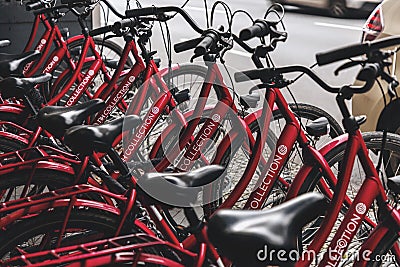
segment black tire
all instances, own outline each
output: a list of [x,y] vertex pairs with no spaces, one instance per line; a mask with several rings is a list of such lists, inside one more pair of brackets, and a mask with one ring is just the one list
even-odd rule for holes
[[[388,133],[384,152],[384,158],[382,166],[387,167],[383,170],[381,167],[380,174],[385,177],[388,175],[398,175],[398,168],[400,160],[400,139],[398,135]],[[369,133],[364,133],[363,137],[367,147],[370,151],[370,156],[373,161],[377,161],[379,153],[381,152],[383,132],[371,132]],[[346,194],[353,200],[365,176],[361,170],[356,159],[353,169],[353,174]],[[341,165],[346,145],[346,142],[328,152],[325,157],[328,163],[333,168],[334,174],[337,170]],[[316,167],[312,171],[302,186],[299,192],[299,195],[307,192],[318,191],[318,182],[323,176]],[[357,233],[357,239],[351,244],[352,248],[359,246],[368,235],[373,228],[366,222],[364,222]],[[378,221],[377,208],[375,202],[367,214],[372,220],[376,222]],[[347,207],[343,207],[343,211],[339,215],[335,227],[340,223],[343,217],[342,213],[346,212]],[[311,242],[315,232],[308,231],[307,242],[304,244]],[[318,218],[318,223],[311,224],[311,227],[315,230],[318,228],[322,218]],[[356,176],[360,174],[360,178]],[[388,194],[389,197],[392,194]],[[398,166],[394,168],[393,166]]]
[[391,232],[389,231],[381,240],[378,245],[374,250],[368,258],[373,259],[367,263],[367,267],[378,267],[383,265],[383,264],[382,260],[385,259],[386,266],[400,266],[400,262],[397,262],[395,257],[396,256],[391,253],[391,249],[395,243],[399,241],[400,236],[399,236],[398,232]]
[[[392,176],[398,175],[399,170],[393,168],[393,166],[398,166],[398,159],[400,159],[400,139],[398,135],[394,134],[388,133],[386,142],[385,151],[389,151],[392,153],[384,153],[384,162],[385,163],[381,164],[387,168],[384,170],[380,170],[381,174]],[[367,147],[369,149],[374,153],[372,154],[378,155],[379,151],[381,150],[383,134],[382,132],[368,132],[362,134]],[[340,164],[343,157],[345,151],[346,143],[343,143],[330,151],[325,155],[325,158],[331,167],[334,164]],[[313,169],[309,176],[311,178],[306,180],[302,187],[300,191],[301,194],[307,192],[312,189],[314,189],[318,182],[321,177],[321,173],[317,169]],[[388,158],[389,155],[392,158]]]
[[[57,171],[46,169],[41,169],[36,171],[35,171],[28,191],[26,196],[30,196],[57,189],[65,187],[72,185],[74,180],[74,176],[63,173]],[[8,174],[0,176],[0,203],[21,198],[21,194],[25,184],[30,179],[31,171],[29,170],[25,170],[21,171],[14,171]],[[9,197],[8,200],[4,198]]]
[[[44,211],[37,216],[22,220],[13,224],[6,229],[0,232],[0,256],[3,260],[20,255],[17,247],[29,253],[57,248],[56,244],[59,230],[64,220],[66,208],[58,208],[50,211]],[[60,247],[75,245],[108,238],[115,236],[115,233],[119,224],[120,217],[114,214],[102,210],[73,208],[66,226],[66,230],[61,243]],[[139,249],[145,253],[167,257],[178,262],[182,260],[172,251],[168,247],[151,246]],[[140,229],[133,225],[126,224],[123,228],[119,235],[138,233],[143,233]],[[48,238],[45,243],[40,243],[41,247],[37,246],[39,242],[43,242],[44,238]],[[144,265],[154,267],[160,265],[152,264],[146,264]],[[46,255],[41,260],[54,259],[53,257],[46,258]],[[138,242],[144,242],[143,237],[138,239]]]
[[4,153],[16,151],[22,149],[26,147],[26,144],[18,141],[1,137],[0,138],[0,153]]
[[[343,129],[342,128],[338,122],[328,113],[322,109],[318,107],[311,105],[303,103],[297,103],[299,104],[291,103],[290,102],[289,106],[291,109],[298,117],[307,119],[306,123],[309,121],[315,120],[321,117],[326,117],[328,120],[330,126],[330,130],[329,135],[332,139],[344,133]],[[282,116],[279,111],[275,112],[274,113],[274,120],[282,118]]]

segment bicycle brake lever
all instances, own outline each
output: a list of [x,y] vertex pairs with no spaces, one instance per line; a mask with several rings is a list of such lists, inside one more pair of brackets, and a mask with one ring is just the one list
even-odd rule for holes
[[281,41],[284,42],[287,40],[287,36],[288,36],[287,32],[283,31],[280,31],[275,28],[276,27],[271,27],[270,30],[271,41],[272,43],[275,39],[276,40],[275,42]]
[[196,54],[192,56],[190,60],[191,63],[193,63],[194,59],[195,59],[202,56],[201,54],[196,55]]
[[395,76],[392,76],[385,72],[382,72],[381,75],[382,79],[386,81],[388,84],[388,92],[391,98],[395,97],[396,95],[395,89],[399,86],[399,82],[397,80]]
[[334,71],[334,75],[336,76],[340,73],[339,72],[345,69],[350,68],[357,65],[364,63],[365,63],[365,61],[361,61],[355,60],[357,61],[350,61],[345,63],[339,67]]
[[270,30],[271,31],[270,36],[270,44],[264,48],[267,52],[271,52],[275,50],[278,42],[285,42],[287,39],[287,32],[280,31],[273,27],[271,27]]
[[396,80],[392,81],[392,82],[388,84],[388,92],[391,98],[395,97],[396,95],[395,89],[399,86],[399,82]]

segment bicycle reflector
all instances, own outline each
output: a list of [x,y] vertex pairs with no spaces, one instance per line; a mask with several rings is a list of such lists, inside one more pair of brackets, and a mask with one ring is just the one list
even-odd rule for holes
[[382,13],[382,6],[380,5],[379,4],[371,14],[364,25],[363,27],[362,42],[375,40],[379,34],[383,31],[384,25]]

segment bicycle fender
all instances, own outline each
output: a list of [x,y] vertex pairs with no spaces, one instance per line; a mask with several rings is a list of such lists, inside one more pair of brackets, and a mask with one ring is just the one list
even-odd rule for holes
[[[58,172],[67,174],[68,175],[75,176],[75,173],[72,167],[68,165],[57,162],[45,161],[31,162],[33,161],[22,161],[24,162],[13,163],[7,164],[0,167],[0,179],[2,178],[1,175],[5,175],[4,179],[7,179],[6,175],[17,170],[19,171],[24,170],[29,170],[36,171],[41,169],[48,170],[53,170]],[[36,167],[34,168],[36,169],[32,170],[32,166]]]
[[23,112],[25,107],[23,105],[15,104],[0,104],[0,112],[8,113],[19,114]]
[[71,37],[66,40],[67,45],[80,40],[84,40],[84,37],[81,33],[80,35],[76,35]]
[[[290,187],[286,198],[287,200],[297,196],[300,189],[303,184],[304,183],[315,166],[309,165],[303,165],[300,169],[292,183]],[[331,150],[336,147],[345,143],[348,141],[348,134],[344,134],[335,138],[326,144],[320,149],[318,151],[321,155],[319,156],[324,157]]]
[[29,144],[29,140],[23,137],[22,136],[7,132],[0,132],[0,138],[4,138],[10,140],[17,141],[27,145]]
[[167,67],[160,70],[159,71],[160,75],[163,76],[169,72],[170,70],[174,71],[172,70],[176,70],[180,69],[180,65],[178,64],[172,64],[171,69]]

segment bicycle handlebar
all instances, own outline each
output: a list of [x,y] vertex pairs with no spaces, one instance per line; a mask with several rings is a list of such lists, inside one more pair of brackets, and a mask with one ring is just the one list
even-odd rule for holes
[[36,15],[34,16],[48,13],[51,13],[55,11],[56,10],[63,9],[67,9],[71,7],[67,5],[61,5],[57,6],[48,8],[44,8],[35,10],[33,10],[33,14]]
[[359,44],[354,44],[343,47],[326,52],[316,54],[316,58],[318,66],[326,65],[334,62],[353,57],[371,53],[371,52],[387,47],[398,45],[400,44],[400,37],[393,36],[395,37],[390,37],[371,42],[367,42]]
[[113,26],[112,25],[113,30],[118,31],[122,29],[122,28],[129,27],[133,27],[137,25],[138,23],[138,21],[134,18],[126,18],[128,19],[119,20],[121,21],[116,21]]
[[107,33],[113,31],[113,25],[109,25],[105,26],[91,30],[89,31],[89,35],[93,37],[99,35]]
[[251,39],[255,37],[263,37],[269,35],[270,31],[270,27],[267,21],[265,20],[257,19],[252,26],[245,28],[240,31],[239,38],[244,41],[250,40]]
[[[164,12],[160,12],[161,7],[150,6],[152,7],[148,7],[140,8],[136,9],[126,10],[125,14],[129,17],[148,16],[153,15],[157,15]],[[165,12],[167,11],[163,11]]]
[[181,42],[174,45],[174,50],[177,54],[178,53],[192,49],[193,49],[201,42],[202,38],[203,37],[200,37],[186,41]]
[[[242,82],[250,80],[254,80],[262,78],[266,80],[270,80],[277,76],[281,74],[297,72],[303,73],[307,75],[326,91],[337,94],[341,91],[341,87],[335,87],[331,86],[325,82],[314,72],[309,68],[304,66],[298,65],[294,65],[292,66],[281,67],[275,68],[270,68],[258,69],[240,72],[235,73],[234,76],[236,82]],[[353,93],[364,93],[371,89],[375,81],[375,77],[377,76],[379,66],[375,66],[378,64],[367,64],[360,72],[356,78],[365,82],[364,86],[347,86],[348,89],[352,90]]]
[[95,0],[61,0],[61,4],[70,5],[82,5],[93,4],[97,1]]
[[39,9],[44,8],[44,4],[42,2],[38,1],[39,2],[35,2],[27,3],[26,6],[26,11],[38,10]]

